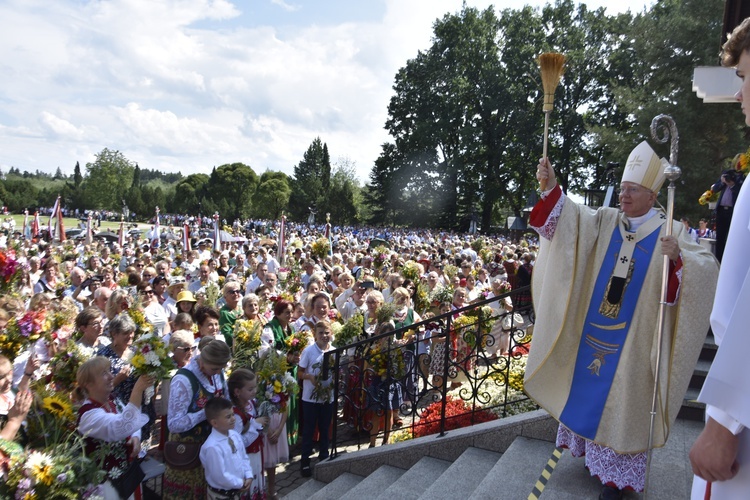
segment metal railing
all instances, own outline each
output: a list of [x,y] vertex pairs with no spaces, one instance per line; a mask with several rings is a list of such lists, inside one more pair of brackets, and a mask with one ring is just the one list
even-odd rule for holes
[[431,434],[442,436],[449,430],[536,409],[536,405],[523,392],[523,371],[533,330],[534,314],[530,305],[517,307],[510,313],[506,308],[506,297],[517,304],[519,298],[530,293],[527,286],[500,296],[489,298],[429,319],[375,336],[363,338],[349,345],[329,351],[323,356],[322,379],[332,373],[335,406],[331,443],[331,460],[337,456],[339,446],[356,444],[359,449],[363,442],[389,441],[395,431],[407,429],[413,438]]

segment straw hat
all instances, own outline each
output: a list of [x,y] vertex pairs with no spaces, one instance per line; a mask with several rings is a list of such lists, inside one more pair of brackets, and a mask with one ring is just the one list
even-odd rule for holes
[[179,293],[177,297],[176,302],[180,302],[184,301],[189,302],[197,302],[192,292],[186,290]]

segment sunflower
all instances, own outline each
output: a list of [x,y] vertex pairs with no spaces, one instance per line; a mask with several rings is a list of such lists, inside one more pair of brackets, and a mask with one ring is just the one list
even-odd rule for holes
[[51,395],[43,399],[43,408],[57,418],[66,419],[72,419],[73,415],[72,407],[68,401],[57,395]]

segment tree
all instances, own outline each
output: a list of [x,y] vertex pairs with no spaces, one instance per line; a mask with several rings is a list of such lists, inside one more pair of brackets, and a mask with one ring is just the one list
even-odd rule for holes
[[212,171],[207,187],[207,191],[222,218],[233,220],[237,218],[246,218],[250,216],[252,205],[252,197],[258,184],[258,177],[251,167],[242,163],[233,163],[220,166]]
[[347,159],[341,159],[337,165],[331,179],[329,191],[328,204],[326,212],[331,214],[331,222],[335,225],[348,225],[357,223],[357,207],[355,201],[355,197],[358,193],[360,189],[358,183],[354,164]]
[[178,213],[192,214],[205,213],[201,201],[205,195],[207,185],[209,180],[209,176],[205,174],[192,174],[179,181],[175,187],[174,204],[174,211]]
[[281,212],[287,208],[291,194],[290,180],[287,175],[281,172],[267,172],[262,173],[254,199],[254,211],[255,217],[275,220],[280,218]]
[[120,151],[114,151],[104,148],[96,157],[95,161],[86,165],[87,177],[84,188],[87,204],[91,208],[119,211],[121,207],[121,202],[132,182],[134,166]]
[[299,221],[306,220],[311,207],[315,207],[318,213],[323,213],[327,211],[331,172],[330,158],[327,147],[318,136],[312,143],[304,154],[303,159],[294,169],[294,181],[292,185],[292,194],[289,205],[292,218]]

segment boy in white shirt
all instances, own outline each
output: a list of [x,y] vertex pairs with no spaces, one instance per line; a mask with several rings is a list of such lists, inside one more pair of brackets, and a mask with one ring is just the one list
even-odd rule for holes
[[252,483],[253,473],[241,436],[234,430],[235,416],[232,403],[226,399],[217,397],[210,400],[205,407],[206,418],[213,429],[200,451],[200,459],[204,468],[207,485],[207,499],[212,500],[239,500],[243,492],[248,491]]
[[305,424],[303,428],[303,434],[301,456],[301,473],[303,477],[310,477],[312,473],[310,457],[313,446],[312,440],[315,428],[319,429],[319,452],[318,459],[321,461],[328,458],[329,429],[333,413],[333,391],[331,387],[331,374],[329,370],[328,379],[322,380],[321,375],[324,354],[331,349],[332,332],[330,322],[326,319],[322,319],[314,325],[315,343],[305,348],[301,354],[298,366],[298,378],[303,381],[302,394],[302,407],[305,418]]

